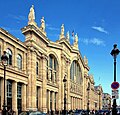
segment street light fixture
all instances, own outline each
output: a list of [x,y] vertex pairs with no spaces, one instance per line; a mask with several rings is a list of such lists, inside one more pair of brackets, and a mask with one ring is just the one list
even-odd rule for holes
[[[117,44],[113,44],[115,45],[112,47],[114,47],[112,51],[111,52],[112,57],[113,55],[114,61],[114,83],[116,80],[116,60],[117,56],[119,53],[120,52],[118,48],[117,50]],[[112,115],[117,115],[117,109],[116,108],[117,104],[116,103],[116,99],[113,99],[113,106],[112,111]]]
[[66,115],[66,90],[65,92],[66,88],[66,84],[67,80],[64,76],[63,82],[64,84],[64,114],[62,115]]
[[7,107],[5,99],[6,95],[5,94],[5,83],[6,77],[5,79],[6,75],[6,67],[8,62],[8,58],[6,54],[6,51],[4,51],[2,56],[1,57],[2,64],[4,67],[4,97],[3,108],[3,112],[2,110],[3,115],[6,115],[7,112],[6,107]]
[[87,109],[88,115],[89,115],[89,110],[90,112],[89,107],[89,101],[90,101],[89,97],[90,85],[88,82],[87,93],[88,91],[88,96]]

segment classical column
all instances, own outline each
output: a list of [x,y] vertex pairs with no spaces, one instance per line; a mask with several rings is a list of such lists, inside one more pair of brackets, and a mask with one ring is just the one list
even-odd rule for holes
[[12,83],[12,108],[17,114],[18,109],[17,111],[17,83],[18,82],[14,81]]
[[22,84],[22,111],[25,111],[26,109],[26,84]]
[[50,91],[48,89],[48,110],[46,111],[50,111]]
[[55,104],[56,102],[55,107],[55,111],[57,111],[57,114],[59,109],[58,102],[58,92],[55,92]]
[[52,92],[52,110],[55,111],[55,92]]
[[75,108],[74,105],[75,107],[74,96],[73,98],[73,109]]
[[74,108],[74,98],[72,96],[72,111]]
[[78,106],[80,110],[80,97],[79,99]]

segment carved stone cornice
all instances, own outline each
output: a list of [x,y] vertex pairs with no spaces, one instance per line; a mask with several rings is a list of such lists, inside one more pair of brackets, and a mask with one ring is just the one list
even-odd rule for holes
[[65,63],[70,64],[70,62],[71,62],[69,58],[67,58],[65,54],[61,54],[61,58],[62,58],[67,62]]
[[48,60],[48,56],[45,54],[41,54],[40,58],[41,56],[41,59],[45,59]]

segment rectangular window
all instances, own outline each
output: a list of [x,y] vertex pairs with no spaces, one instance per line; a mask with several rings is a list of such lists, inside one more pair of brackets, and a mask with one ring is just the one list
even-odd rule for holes
[[56,101],[57,93],[55,91],[55,101],[54,99],[55,105],[55,112],[56,110]]
[[50,110],[52,110],[52,92],[50,92]]
[[23,85],[19,84],[17,86],[17,98],[20,99],[22,98],[22,86]]
[[49,61],[49,65],[52,70],[52,56],[50,56]]
[[7,97],[12,98],[12,83],[9,81],[7,81]]
[[9,55],[9,65],[12,65],[12,55]]
[[38,62],[36,62],[36,73],[38,76]]
[[38,109],[38,95],[39,87],[36,87],[36,106]]

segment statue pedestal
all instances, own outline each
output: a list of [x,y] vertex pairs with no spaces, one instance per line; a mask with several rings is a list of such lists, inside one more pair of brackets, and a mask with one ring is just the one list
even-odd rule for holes
[[28,25],[32,25],[36,26],[37,25],[36,22],[32,21],[30,21],[29,20]]

